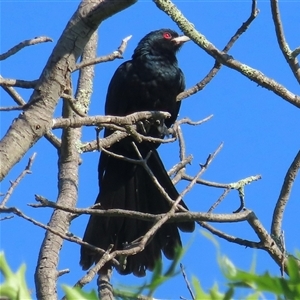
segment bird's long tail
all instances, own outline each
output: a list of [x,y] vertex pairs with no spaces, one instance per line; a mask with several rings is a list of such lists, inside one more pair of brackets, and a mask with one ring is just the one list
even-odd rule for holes
[[[141,166],[111,157],[106,157],[106,165],[104,174],[101,183],[101,189],[95,203],[101,203],[101,208],[104,209],[116,208],[155,214],[165,213],[170,210],[170,205],[161,193],[145,169]],[[112,243],[115,249],[120,250],[126,248],[127,245],[143,236],[153,226],[152,222],[144,221],[132,218],[124,217],[105,217],[92,215],[89,220],[84,236],[83,240],[93,245],[101,248],[105,251]],[[122,274],[127,274],[132,273],[137,276],[144,276],[146,270],[153,270],[156,261],[161,258],[161,251],[169,259],[174,259],[176,246],[181,246],[181,241],[178,229],[188,232],[192,232],[195,226],[194,222],[184,222],[180,223],[165,223],[148,243],[143,251],[128,257],[123,269],[119,268],[118,272]],[[158,181],[172,199],[175,200],[179,196],[166,171],[156,150],[154,150],[148,161],[149,167]],[[85,247],[81,247],[81,255],[80,264],[84,270],[89,268],[102,257],[98,254]],[[182,200],[180,204],[186,207]],[[110,268],[110,263],[105,266]],[[103,153],[100,155],[107,155]]]

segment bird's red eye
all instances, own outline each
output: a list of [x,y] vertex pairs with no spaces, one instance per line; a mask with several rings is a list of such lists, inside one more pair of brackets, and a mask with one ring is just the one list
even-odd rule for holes
[[163,35],[164,38],[167,39],[171,39],[172,37],[172,35],[168,32],[164,32]]

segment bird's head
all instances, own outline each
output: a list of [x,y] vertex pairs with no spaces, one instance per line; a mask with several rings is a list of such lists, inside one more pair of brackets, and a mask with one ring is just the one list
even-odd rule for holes
[[133,54],[133,58],[146,54],[150,53],[153,55],[164,56],[168,56],[170,55],[175,56],[176,52],[179,50],[183,43],[190,40],[187,36],[181,36],[176,32],[170,29],[161,29],[159,30],[153,31],[147,34],[139,43]]

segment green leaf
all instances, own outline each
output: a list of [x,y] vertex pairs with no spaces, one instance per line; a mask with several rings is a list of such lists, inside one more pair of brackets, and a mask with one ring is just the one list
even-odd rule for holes
[[25,278],[25,274],[26,268],[25,264],[22,264],[18,271],[14,274],[8,265],[5,258],[4,252],[0,252],[0,271],[3,275],[5,280],[0,286],[0,296],[9,298],[11,300],[17,300],[32,299],[26,284]]
[[196,277],[193,276],[192,279],[192,283],[195,293],[195,297],[196,299],[207,300],[213,300],[210,295],[205,293],[201,286],[201,285],[199,281]]
[[292,282],[297,283],[295,284],[300,284],[300,276],[297,262],[295,258],[291,256],[288,259],[287,266],[288,264],[288,270],[289,276]]
[[91,292],[85,292],[78,287],[71,287],[66,285],[62,285],[62,289],[63,289],[66,295],[66,299],[69,300],[79,299],[84,300],[98,300],[98,298],[96,293],[93,289]]

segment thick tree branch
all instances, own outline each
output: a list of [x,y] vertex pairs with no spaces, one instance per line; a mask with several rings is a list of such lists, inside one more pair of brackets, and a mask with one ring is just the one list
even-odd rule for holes
[[[286,272],[287,268],[287,256],[285,256],[285,252],[282,252],[282,251],[274,240],[268,233],[254,213],[255,212],[252,212],[249,217],[248,222],[259,238],[263,246],[262,250],[263,249],[268,252],[268,253],[278,265],[278,266]],[[300,262],[297,258],[296,261],[298,265],[299,270],[300,268]]]
[[[78,195],[78,168],[80,157],[76,146],[81,137],[81,128],[69,128],[63,129],[61,147],[59,153],[59,159],[58,164],[59,170],[58,177],[59,183],[57,204],[64,205],[70,207],[75,207]],[[42,245],[40,250],[37,268],[35,274],[35,279],[37,290],[37,298],[52,298],[56,296],[57,277],[55,274],[58,264],[59,253],[61,249],[64,239],[57,235],[54,235],[51,231],[47,231]],[[76,100],[79,104],[88,106],[93,88],[94,66],[90,66],[80,70],[77,86],[76,96]],[[68,231],[73,216],[61,210],[55,210],[52,215],[48,226],[52,228],[56,231],[63,233]],[[86,46],[83,52],[83,56],[92,58],[96,56],[97,39],[97,32],[94,32]],[[76,119],[80,117],[75,115],[68,102],[64,100],[63,107],[63,117]],[[68,92],[72,95],[72,88]],[[88,92],[82,93],[83,90]]]

